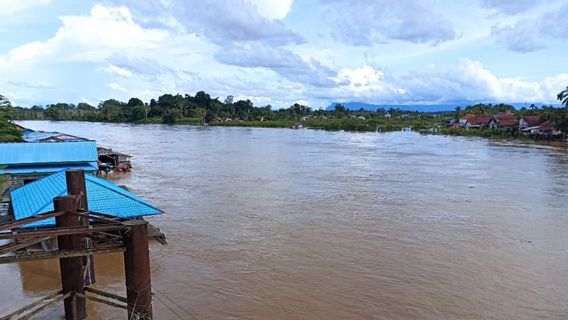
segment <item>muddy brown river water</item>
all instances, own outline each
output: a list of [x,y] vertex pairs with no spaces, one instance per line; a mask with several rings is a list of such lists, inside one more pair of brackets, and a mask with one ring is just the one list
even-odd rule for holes
[[[98,140],[98,144],[134,155],[134,172],[112,178],[162,208],[167,214],[147,219],[167,233],[168,246],[152,243],[151,256],[155,319],[568,319],[568,148],[442,136],[422,136],[415,133],[353,133],[304,130],[231,128],[29,121],[20,124],[37,130],[55,130]],[[9,312],[59,288],[58,261],[42,261],[0,266],[1,293],[0,314]],[[96,256],[98,288],[124,294],[124,279],[121,254]],[[89,305],[89,319],[126,319],[125,312],[101,305]],[[39,318],[52,320],[62,316],[61,305]]]

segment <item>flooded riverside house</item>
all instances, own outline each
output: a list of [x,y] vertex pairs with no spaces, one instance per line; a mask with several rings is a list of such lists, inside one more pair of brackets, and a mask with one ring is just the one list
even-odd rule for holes
[[[103,173],[107,174],[113,171],[120,172],[130,172],[132,169],[131,161],[132,155],[127,154],[108,148],[97,146],[98,162],[99,173]],[[50,143],[73,142],[87,142],[92,140],[68,134],[55,131],[38,131],[23,127],[18,125],[17,127],[22,133],[22,141],[29,143]]]
[[550,120],[546,120],[539,116],[516,116],[510,113],[502,113],[491,116],[492,115],[482,115],[466,114],[464,118],[460,118],[458,122],[450,124],[453,128],[474,129],[487,129],[498,130],[521,135],[544,139],[554,139],[562,137],[563,132],[554,128],[556,124]]
[[[132,193],[124,187],[96,176],[99,169],[99,158],[96,142],[70,135],[39,132],[33,132],[26,135],[30,142],[0,144],[0,195],[0,264],[47,259],[60,259],[62,290],[6,315],[2,319],[26,319],[50,308],[60,301],[64,301],[66,319],[86,319],[86,299],[129,310],[129,318],[151,319],[151,289],[148,285],[150,277],[148,250],[148,238],[155,238],[164,244],[166,239],[158,229],[148,224],[142,217],[164,213],[148,201]],[[89,287],[96,282],[93,254],[125,251],[125,265],[127,296],[123,297]]]

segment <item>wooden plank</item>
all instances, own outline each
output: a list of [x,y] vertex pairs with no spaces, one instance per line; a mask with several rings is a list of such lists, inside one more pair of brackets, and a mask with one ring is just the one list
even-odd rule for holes
[[61,292],[57,292],[52,294],[51,294],[40,299],[11,313],[0,318],[0,320],[6,320],[11,319],[16,316],[20,315],[33,308],[49,300],[51,300],[55,298],[60,295],[61,295]]
[[0,246],[0,255],[2,255],[22,249],[30,246],[39,242],[45,241],[46,240],[50,238],[51,237],[37,237],[25,241],[23,242],[15,242]]
[[68,292],[67,294],[63,295],[61,295],[57,297],[48,303],[35,310],[23,317],[17,320],[29,320],[46,309],[47,309],[54,305],[62,300],[69,298],[72,294],[72,292]]
[[85,290],[94,294],[100,295],[104,297],[110,298],[126,303],[127,301],[128,300],[124,297],[114,294],[100,290],[94,288],[88,287],[86,287]]
[[88,249],[80,250],[60,250],[54,251],[40,252],[21,254],[10,256],[0,257],[0,264],[12,263],[25,261],[38,260],[52,259],[61,258],[66,258],[86,256],[96,254],[100,254],[116,252],[121,252],[126,251],[122,245],[118,246],[111,246]]
[[65,212],[61,211],[51,211],[53,212],[49,212],[18,220],[8,222],[0,224],[0,230],[10,230],[23,225],[28,224],[35,222],[62,215]]
[[85,298],[92,301],[102,303],[110,306],[119,308],[127,310],[127,306],[122,304],[117,303],[103,299],[90,295],[85,295],[78,293],[75,294],[79,297]]
[[100,225],[88,226],[65,228],[50,228],[28,231],[27,230],[18,232],[9,232],[0,233],[0,239],[14,239],[34,237],[53,236],[71,235],[84,234],[90,234],[96,232],[118,230],[123,230],[127,228],[122,224],[116,224],[112,225],[108,225]]
[[86,212],[84,213],[78,213],[78,215],[87,217],[104,222],[117,224],[115,223],[121,223],[121,221],[120,220],[109,217],[102,215],[90,212]]

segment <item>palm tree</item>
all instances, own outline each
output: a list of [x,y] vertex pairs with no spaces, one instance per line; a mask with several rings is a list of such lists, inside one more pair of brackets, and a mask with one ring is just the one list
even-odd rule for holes
[[557,96],[557,99],[564,105],[568,108],[568,85],[565,90],[561,91]]
[[458,122],[460,118],[462,113],[462,108],[459,106],[458,105],[455,109],[455,117]]

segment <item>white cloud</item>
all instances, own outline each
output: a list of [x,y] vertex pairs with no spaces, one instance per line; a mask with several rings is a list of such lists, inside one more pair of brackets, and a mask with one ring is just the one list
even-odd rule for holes
[[336,38],[351,44],[371,46],[377,43],[383,43],[392,40],[400,40],[418,43],[438,43],[456,38],[456,34],[450,21],[441,13],[436,11],[431,1],[423,0],[392,1],[388,0],[362,0],[358,1],[340,0],[320,0],[323,5],[330,6],[327,15],[334,21]]
[[335,94],[347,99],[351,97],[359,99],[364,98],[364,99],[377,100],[381,99],[388,100],[395,100],[406,93],[405,89],[397,86],[392,79],[387,79],[384,71],[376,69],[370,66],[362,66],[362,67],[350,69],[349,68],[341,69],[338,73],[336,80],[338,84],[345,83],[336,90]]
[[521,78],[500,78],[485,68],[480,62],[468,59],[464,59],[449,68],[442,68],[431,65],[419,70],[395,76],[369,66],[351,69],[343,69],[338,72],[337,80],[347,80],[350,84],[339,87],[333,92],[333,96],[345,100],[358,100],[362,98],[369,102],[378,103],[403,104],[408,103],[415,104],[485,102],[536,102],[553,103],[563,84],[568,83],[568,74],[560,74],[554,77],[547,78],[540,82],[527,81]]
[[134,50],[145,50],[159,47],[160,43],[164,42],[169,39],[167,31],[155,29],[145,29],[134,22],[130,13],[126,7],[107,7],[96,5],[92,8],[90,16],[65,16],[61,18],[63,24],[54,36],[46,41],[29,43],[16,48],[10,51],[7,57],[0,59],[0,66],[15,63],[26,63],[30,64],[37,63],[42,60],[75,61],[102,61],[121,52],[130,52]]
[[[568,84],[568,74],[562,73],[531,82],[520,76],[534,74],[539,64],[519,55],[503,55],[490,38],[491,26],[500,21],[492,30],[494,35],[513,50],[526,52],[551,46],[560,52],[567,47],[555,40],[568,38],[568,26],[562,17],[568,16],[568,5],[541,5],[529,0],[518,2],[482,0],[468,4],[467,9],[449,1],[442,6],[439,1],[336,0],[294,3],[290,0],[147,0],[120,0],[121,6],[116,6],[114,1],[101,0],[103,4],[94,5],[89,12],[77,12],[57,18],[45,17],[61,23],[56,32],[44,39],[27,37],[36,40],[14,48],[5,43],[3,48],[13,48],[0,53],[0,87],[16,101],[47,102],[87,99],[94,101],[111,98],[127,99],[132,95],[147,100],[165,93],[193,93],[202,89],[216,96],[232,95],[249,99],[259,104],[271,103],[277,107],[288,106],[294,101],[310,102],[318,106],[337,100],[382,103],[439,103],[459,101],[524,102],[554,102],[556,93]],[[516,73],[499,66],[490,70],[474,59],[481,59],[491,65],[497,65],[494,60],[510,58],[528,63]],[[47,0],[18,1],[39,5]],[[435,61],[439,66],[418,67]],[[565,71],[565,66],[557,63],[559,71]],[[10,15],[11,23],[21,23]],[[460,60],[465,55],[473,58]],[[324,22],[317,20],[323,14]]]
[[115,65],[109,65],[109,66],[103,69],[106,72],[123,77],[129,78],[132,77],[133,73],[132,71],[125,68],[120,67]]
[[16,14],[30,9],[34,7],[47,5],[51,3],[53,0],[0,0],[0,16],[7,16]]
[[288,50],[276,47],[270,47],[258,42],[246,43],[223,48],[215,54],[215,58],[219,61],[226,64],[247,68],[268,68],[284,78],[307,85],[319,87],[329,87],[334,86],[337,84],[330,78],[335,75],[334,71],[322,65],[318,62],[314,60],[309,63],[304,60],[299,56]]
[[299,35],[289,30],[280,19],[284,18],[291,9],[292,0],[219,0],[215,1],[209,0],[171,0],[167,1],[153,0],[142,1],[134,0],[119,0],[133,10],[139,11],[146,18],[169,16],[173,17],[189,31],[204,36],[214,43],[221,45],[232,42],[253,41],[262,41],[275,45],[280,45],[290,43],[298,43],[303,40]]
[[543,49],[554,39],[568,39],[568,21],[566,18],[568,15],[568,2],[558,7],[555,7],[535,17],[530,17],[513,21],[512,23],[504,24],[496,24],[492,29],[492,34],[497,37],[498,41],[505,44],[510,50],[520,52],[531,52]]
[[268,19],[282,19],[286,17],[290,11],[294,0],[248,0],[248,2],[252,3],[257,9],[260,14]]

